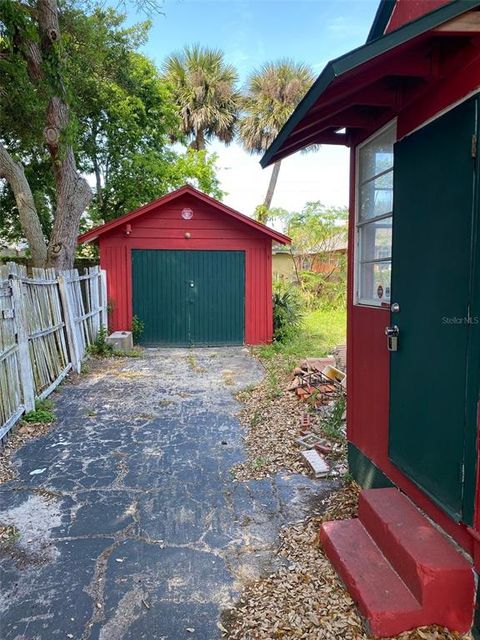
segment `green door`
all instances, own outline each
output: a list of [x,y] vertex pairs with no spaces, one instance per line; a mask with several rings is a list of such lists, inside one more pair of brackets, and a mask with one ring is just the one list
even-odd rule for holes
[[191,346],[238,345],[244,342],[245,257],[243,251],[194,251],[172,250],[132,250],[133,312],[145,325],[140,340],[144,344],[176,345]]
[[478,281],[478,160],[475,152],[479,102],[478,95],[396,144],[394,151],[394,203],[392,260],[391,325],[399,329],[397,351],[392,351],[390,357],[390,420],[389,453],[392,462],[398,467],[454,519],[471,523],[475,477],[479,350],[479,315],[480,289]]

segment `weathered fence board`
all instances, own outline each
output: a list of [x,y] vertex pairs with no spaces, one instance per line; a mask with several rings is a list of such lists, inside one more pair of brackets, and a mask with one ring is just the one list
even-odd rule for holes
[[0,441],[24,412],[34,409],[36,399],[44,399],[55,389],[72,368],[79,372],[87,347],[93,343],[101,327],[106,325],[107,311],[106,279],[104,274],[98,267],[88,268],[83,276],[75,270],[56,273],[51,269],[35,269],[28,275],[25,267],[11,263],[0,267]]

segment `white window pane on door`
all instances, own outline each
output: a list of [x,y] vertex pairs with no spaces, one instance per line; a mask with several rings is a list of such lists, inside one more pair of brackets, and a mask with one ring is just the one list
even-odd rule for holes
[[391,255],[392,239],[392,218],[391,217],[362,225],[359,229],[359,239],[360,261],[386,259],[390,259]]
[[390,127],[379,136],[361,148],[359,155],[360,172],[359,179],[361,183],[393,167],[393,146],[395,139],[395,132],[394,127]]
[[360,220],[364,220],[376,217],[391,212],[393,207],[393,170],[362,185],[360,189],[359,198],[359,213]]
[[391,265],[390,261],[384,261],[386,262],[368,263],[361,264],[360,271],[359,297],[362,302],[368,302],[379,305],[383,303],[388,303],[390,299]]

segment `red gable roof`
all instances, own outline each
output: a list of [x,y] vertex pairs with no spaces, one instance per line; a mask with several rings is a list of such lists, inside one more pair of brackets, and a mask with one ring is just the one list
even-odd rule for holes
[[196,189],[189,185],[184,186],[116,219],[93,228],[78,237],[78,243],[82,244],[95,240],[100,236],[110,232],[118,227],[150,212],[158,207],[173,201],[186,194],[191,195],[206,204],[215,208],[220,212],[233,218],[238,221],[247,225],[256,231],[268,236],[273,240],[281,244],[289,244],[292,240],[287,236],[274,230],[231,208],[208,195]]

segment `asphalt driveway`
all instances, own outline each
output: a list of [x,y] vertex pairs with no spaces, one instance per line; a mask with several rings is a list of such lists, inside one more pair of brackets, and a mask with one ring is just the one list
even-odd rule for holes
[[65,384],[56,396],[57,425],[45,436],[28,442],[14,456],[17,478],[0,486],[0,523],[16,525],[20,538],[1,552],[0,562],[2,594],[0,599],[1,633],[2,640],[44,640],[70,638],[77,640],[179,640],[190,638],[210,640],[221,637],[219,615],[235,601],[244,580],[273,571],[281,560],[274,554],[278,531],[284,524],[301,519],[318,505],[328,489],[327,483],[287,474],[248,483],[234,482],[229,469],[244,458],[241,428],[236,417],[239,405],[234,396],[239,389],[262,378],[261,366],[242,348],[197,350],[147,349],[141,358],[106,361],[73,384]]

